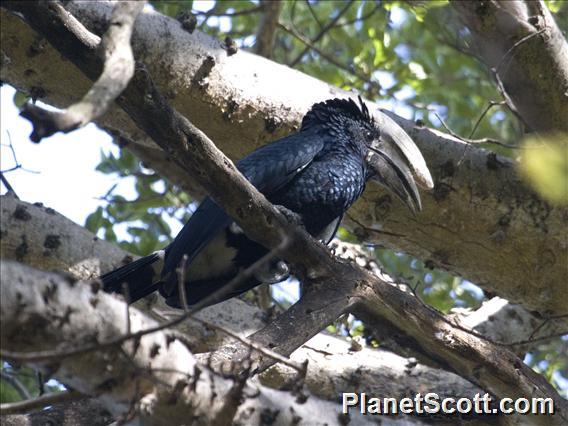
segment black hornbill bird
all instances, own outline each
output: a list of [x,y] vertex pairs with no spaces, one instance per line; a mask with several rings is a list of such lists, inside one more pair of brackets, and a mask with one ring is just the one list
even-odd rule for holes
[[[384,115],[373,117],[359,97],[359,105],[350,99],[334,99],[314,104],[304,118],[298,132],[259,148],[239,161],[236,168],[274,205],[282,206],[299,217],[308,233],[327,244],[334,236],[344,214],[362,193],[368,180],[373,179],[402,199],[413,211],[422,209],[416,181],[428,188],[432,188],[432,180],[420,152],[405,132]],[[249,239],[229,216],[211,198],[205,198],[172,243],[164,249],[132,262],[100,277],[107,292],[121,292],[126,282],[131,303],[158,289],[170,306],[181,307],[178,267],[185,258],[185,292],[187,305],[196,304],[221,288],[241,271],[254,263],[268,252],[266,248]],[[253,277],[240,283],[212,304],[238,295],[264,282],[278,282],[288,277],[288,269],[284,262],[277,260],[255,272]]]

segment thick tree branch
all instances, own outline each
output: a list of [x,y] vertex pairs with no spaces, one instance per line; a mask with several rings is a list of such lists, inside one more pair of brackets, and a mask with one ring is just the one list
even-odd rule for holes
[[[338,405],[312,397],[303,402],[297,402],[296,396],[289,393],[246,384],[235,400],[229,397],[238,382],[213,374],[206,366],[198,364],[192,354],[168,332],[156,332],[114,347],[100,348],[97,352],[62,358],[55,358],[34,362],[35,367],[51,373],[62,382],[87,395],[99,396],[99,400],[115,415],[119,416],[134,410],[142,424],[184,424],[191,418],[193,424],[229,424],[233,421],[259,425],[264,409],[279,410],[276,415],[283,424],[291,424],[294,418],[312,419],[319,424],[335,424],[339,411]],[[103,342],[124,335],[127,331],[124,303],[111,296],[98,291],[88,283],[78,282],[55,274],[38,271],[14,262],[6,261],[2,263],[1,331],[3,355],[9,350],[32,355],[39,350],[82,346],[94,341]],[[130,325],[132,333],[156,326],[155,322],[135,309],[130,309]],[[355,424],[371,424],[370,420],[355,415]]]
[[[129,254],[104,241],[95,239],[94,235],[50,209],[20,201],[4,195],[0,200],[1,207],[0,224],[1,233],[0,246],[2,258],[16,260],[18,249],[24,236],[29,250],[20,260],[27,265],[46,270],[58,269],[71,274],[77,279],[89,279],[120,264]],[[383,351],[367,349],[354,353],[347,349],[348,344],[334,337],[319,334],[293,353],[293,359],[299,362],[309,358],[310,364],[305,381],[311,392],[324,399],[335,400],[338,393],[352,391],[351,379],[363,380],[359,372],[365,371],[363,387],[369,392],[386,395],[404,395],[416,393],[421,389],[440,389],[447,385],[448,395],[473,395],[472,386],[464,380],[446,372],[419,365],[410,370],[403,368],[407,361]],[[201,319],[245,336],[251,334],[264,326],[266,314],[236,298],[205,309],[196,315],[197,320]],[[184,334],[184,341],[193,352],[211,352],[233,341],[226,336],[200,324],[193,319],[189,319],[175,329]],[[179,310],[174,310],[167,306],[160,297],[149,297],[135,306],[161,323],[179,315]],[[338,242],[331,248],[342,258],[356,260],[358,264],[376,273],[380,271],[352,245]],[[279,388],[292,379],[292,371],[277,363],[262,378],[264,384]],[[41,250],[48,235],[58,236],[60,245],[50,250]],[[210,355],[204,353],[200,358],[206,363]],[[338,365],[345,365],[343,370],[338,369]],[[85,257],[94,259],[86,262]]]
[[64,392],[51,393],[39,396],[39,397],[11,403],[5,403],[0,405],[0,414],[2,415],[26,413],[38,409],[60,403],[85,399],[85,396],[73,391],[62,391]]
[[[364,196],[351,211],[348,226],[362,238],[404,251],[473,281],[485,288],[532,309],[562,314],[565,310],[563,300],[568,274],[562,263],[567,251],[563,236],[565,208],[551,206],[542,200],[518,177],[513,163],[476,147],[469,147],[452,137],[397,118],[421,148],[433,173],[437,189],[431,194],[423,194],[424,211],[417,217],[411,216],[402,205],[374,185],[369,185]],[[196,31],[192,34],[183,31],[176,21],[155,13],[143,12],[139,17],[132,44],[136,54],[143,59],[175,107],[209,135],[233,158],[239,158],[268,140],[272,140],[291,131],[312,103],[342,93],[337,89],[299,73],[244,52],[228,57],[216,41]],[[91,83],[72,67],[67,66],[49,45],[37,43],[36,34],[23,22],[2,9],[2,49],[8,59],[2,66],[2,80],[24,90],[39,89],[34,93],[43,93],[43,99],[56,105],[68,105],[74,94],[87,91]],[[138,144],[156,147],[132,122],[124,112],[114,109],[98,122],[108,130]],[[90,2],[70,2],[67,7],[90,27],[102,33],[111,10],[107,4]],[[166,158],[152,164],[153,155],[143,159],[158,172],[190,187],[197,185],[184,171]]]
[[453,1],[452,5],[460,18],[472,32],[475,46],[487,66],[494,74],[498,83],[505,91],[506,99],[527,125],[529,131],[546,132],[562,131],[568,133],[568,96],[568,44],[550,12],[541,0],[487,1],[482,6],[476,2]]

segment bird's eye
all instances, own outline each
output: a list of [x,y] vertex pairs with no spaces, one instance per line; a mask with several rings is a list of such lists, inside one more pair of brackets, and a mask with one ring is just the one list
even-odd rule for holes
[[370,131],[372,130],[368,130],[365,132],[365,136],[368,141],[371,141],[374,137],[374,132]]

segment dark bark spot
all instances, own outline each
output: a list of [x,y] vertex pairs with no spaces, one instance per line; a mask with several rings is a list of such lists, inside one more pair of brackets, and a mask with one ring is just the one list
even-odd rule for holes
[[60,327],[66,324],[70,323],[70,316],[76,311],[71,306],[67,306],[65,311],[62,317],[58,319],[58,326]]
[[152,359],[156,357],[159,353],[161,348],[159,344],[155,343],[151,347],[149,355]]
[[488,170],[495,171],[500,169],[501,168],[506,166],[506,164],[499,160],[499,159],[496,153],[490,153],[487,155],[486,162],[486,166]]
[[121,260],[121,264],[124,265],[126,265],[134,261],[133,257],[131,255],[127,255]]
[[0,229],[0,240],[3,240],[1,239],[8,235],[8,232],[6,230]]
[[507,227],[510,223],[511,219],[511,215],[509,214],[505,214],[499,219],[498,224],[499,226],[503,227]]
[[541,200],[535,195],[523,204],[522,208],[531,218],[535,227],[539,229],[544,233],[548,233],[548,228],[546,222],[547,219],[550,214],[551,208],[549,204]]
[[176,18],[180,23],[183,29],[189,33],[192,34],[196,27],[197,23],[197,18],[188,10],[184,10],[180,12]]
[[37,37],[34,41],[29,47],[26,53],[26,54],[29,58],[33,58],[39,54],[44,50],[47,43],[47,41],[42,37]]
[[100,281],[96,280],[90,282],[90,288],[92,293],[96,295],[102,288],[102,284]]
[[37,207],[42,208],[44,207],[43,203],[39,202],[36,202],[32,204]]
[[28,253],[29,246],[28,246],[25,235],[21,236],[22,241],[20,245],[15,249],[15,256],[17,261],[21,262]]
[[350,417],[349,413],[345,414],[341,413],[338,413],[337,418],[338,416],[338,423],[343,426],[345,426],[349,424],[351,420]]
[[102,393],[106,393],[110,392],[113,388],[120,384],[118,380],[114,378],[110,378],[98,386],[98,390]]
[[45,209],[45,211],[46,213],[51,215],[55,215],[56,213],[54,209],[48,207],[48,208]]
[[166,343],[168,349],[170,345],[170,344],[174,342],[176,339],[175,335],[169,334],[167,335],[166,336]]
[[418,365],[418,362],[416,358],[410,357],[412,358],[408,358],[406,365],[406,369],[411,370]]
[[271,134],[275,132],[279,126],[279,120],[278,120],[274,117],[267,117],[269,118],[265,118],[264,122],[266,131]]
[[238,105],[236,101],[232,99],[229,99],[226,106],[226,109],[223,114],[223,117],[225,120],[230,122],[234,113],[238,110]]
[[94,308],[96,308],[99,302],[99,299],[95,297],[91,297],[89,300],[90,305]]
[[24,72],[24,76],[28,78],[32,77],[32,76],[37,73],[32,69],[26,69]]
[[269,426],[275,423],[278,416],[280,412],[278,409],[272,410],[268,408],[265,408],[261,411],[260,416],[260,424],[263,425]]
[[439,202],[445,200],[453,189],[451,186],[443,182],[439,182],[435,187],[432,194],[435,200]]
[[440,166],[440,178],[451,177],[455,176],[455,166],[452,160],[448,160]]
[[47,235],[43,244],[46,249],[54,250],[58,248],[61,244],[61,239],[59,235],[50,234],[48,235]]
[[300,392],[296,395],[296,403],[300,404],[304,404],[308,399],[308,395],[304,393]]
[[37,101],[36,100],[45,98],[47,96],[47,92],[44,88],[36,86],[30,88],[30,96],[33,102]]
[[208,85],[208,77],[211,71],[215,64],[214,56],[207,56],[205,60],[201,64],[199,68],[196,72],[191,82],[201,89],[206,89]]
[[42,297],[45,304],[49,304],[49,303],[53,298],[53,297],[57,291],[57,285],[55,284],[50,284],[45,287],[42,293]]
[[31,216],[27,210],[27,207],[23,206],[24,205],[20,205],[16,207],[16,209],[13,214],[13,217],[18,220],[27,221],[31,219]]
[[227,56],[231,56],[237,53],[238,51],[238,47],[235,41],[230,37],[226,37],[224,41],[224,43],[222,47],[226,50],[227,54]]

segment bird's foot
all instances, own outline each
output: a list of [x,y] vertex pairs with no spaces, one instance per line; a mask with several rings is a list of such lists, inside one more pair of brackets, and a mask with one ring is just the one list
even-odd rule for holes
[[300,215],[281,205],[275,205],[276,209],[282,214],[283,214],[288,222],[294,225],[304,227],[303,221]]

